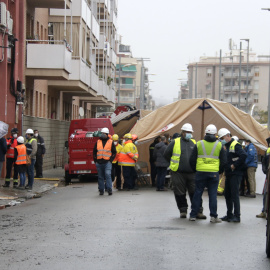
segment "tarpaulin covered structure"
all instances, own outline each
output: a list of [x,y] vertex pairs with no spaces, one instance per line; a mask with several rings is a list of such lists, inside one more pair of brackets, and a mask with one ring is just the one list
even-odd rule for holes
[[153,111],[145,110],[135,110],[131,111],[123,112],[122,113],[112,118],[111,119],[114,129],[114,133],[119,135],[119,137],[123,137],[125,134],[130,132],[130,131],[139,119],[140,119],[151,113]]
[[132,134],[137,134],[139,138],[139,152],[141,160],[148,161],[149,158],[148,147],[153,141],[155,137],[167,133],[171,135],[175,133],[180,133],[182,125],[186,123],[192,124],[194,132],[193,135],[196,141],[201,140],[204,136],[204,132],[207,125],[212,124],[216,125],[217,129],[224,128],[230,130],[231,134],[243,139],[248,139],[256,146],[262,150],[267,150],[267,144],[265,139],[270,136],[268,129],[259,124],[255,119],[248,114],[238,109],[229,103],[208,99],[191,99],[181,100],[162,107],[152,112],[152,113],[138,121],[131,131]]

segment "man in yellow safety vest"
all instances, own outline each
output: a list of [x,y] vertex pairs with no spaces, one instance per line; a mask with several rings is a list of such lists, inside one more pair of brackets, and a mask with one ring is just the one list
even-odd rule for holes
[[191,156],[190,163],[191,167],[196,171],[196,176],[195,180],[196,186],[195,191],[192,202],[192,210],[190,214],[190,221],[196,221],[196,216],[199,210],[201,198],[205,187],[209,188],[208,189],[209,202],[210,214],[210,223],[218,223],[223,222],[218,218],[217,209],[217,189],[219,182],[219,173],[223,172],[226,161],[226,153],[220,142],[216,139],[217,127],[211,124],[206,127],[204,139],[198,142],[194,148]]

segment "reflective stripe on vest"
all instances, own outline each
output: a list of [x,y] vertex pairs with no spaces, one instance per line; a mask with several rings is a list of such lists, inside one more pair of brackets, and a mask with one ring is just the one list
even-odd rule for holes
[[6,140],[8,145],[10,145],[10,146],[7,150],[6,157],[9,158],[14,158],[14,149],[17,145],[17,141],[15,138],[12,144],[11,145],[11,140],[13,139],[8,139]]
[[[181,152],[181,139],[180,137],[175,139],[175,143],[174,145],[173,152],[170,163],[170,169],[173,171],[177,171],[179,167]],[[195,144],[196,144],[196,141],[193,139],[190,140]]]
[[112,154],[111,149],[113,141],[110,138],[106,143],[104,148],[103,145],[102,140],[98,140],[97,145],[97,159],[100,159],[109,160]]
[[18,154],[17,159],[15,163],[18,165],[21,165],[26,164],[26,148],[24,144],[23,144],[16,146],[16,147]]
[[234,153],[235,153],[235,145],[238,144],[239,144],[235,139],[231,144],[229,150],[229,152]]
[[198,159],[197,157],[196,171],[203,172],[218,172],[219,170],[219,163],[220,165],[219,155],[222,148],[222,146],[221,142],[217,141],[213,142],[208,142],[204,140],[202,140],[197,143]]

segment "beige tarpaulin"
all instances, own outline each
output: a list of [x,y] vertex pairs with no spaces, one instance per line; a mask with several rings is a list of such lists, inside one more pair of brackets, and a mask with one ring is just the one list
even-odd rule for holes
[[139,119],[141,119],[152,112],[153,111],[143,110],[136,110],[132,111],[124,112],[111,119],[114,129],[114,133],[119,135],[119,137],[123,137],[125,134],[130,132],[130,131]]
[[180,133],[182,125],[186,123],[192,124],[194,132],[193,135],[196,141],[203,138],[205,129],[208,124],[215,124],[218,130],[224,127],[230,130],[231,134],[243,139],[250,139],[252,143],[262,150],[267,150],[267,145],[265,139],[270,136],[268,129],[259,124],[255,119],[248,114],[227,103],[209,99],[188,99],[178,101],[157,109],[147,116],[138,121],[131,131],[132,134],[137,134],[139,138],[139,144],[138,148],[140,156],[140,160],[147,161],[149,160],[149,146],[157,136],[168,133],[172,136],[176,132]]

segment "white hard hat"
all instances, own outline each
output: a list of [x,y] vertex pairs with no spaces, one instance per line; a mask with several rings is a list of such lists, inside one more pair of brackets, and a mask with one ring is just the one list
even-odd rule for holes
[[226,135],[231,133],[230,132],[229,130],[225,128],[221,128],[218,132],[218,137],[221,138]]
[[205,134],[213,134],[213,135],[217,133],[217,129],[215,125],[211,124],[207,126],[205,130]]
[[31,129],[27,129],[26,132],[26,134],[34,134],[34,131]]
[[239,141],[239,138],[236,136],[232,136],[232,137],[235,141]]
[[17,142],[22,144],[23,142],[24,144],[24,138],[21,136],[20,135],[17,139]]
[[101,131],[101,133],[105,133],[109,134],[109,129],[107,128],[102,128]]
[[246,144],[244,140],[242,143],[242,146],[245,146]]
[[191,124],[187,123],[183,125],[181,129],[183,131],[193,132],[193,129]]

